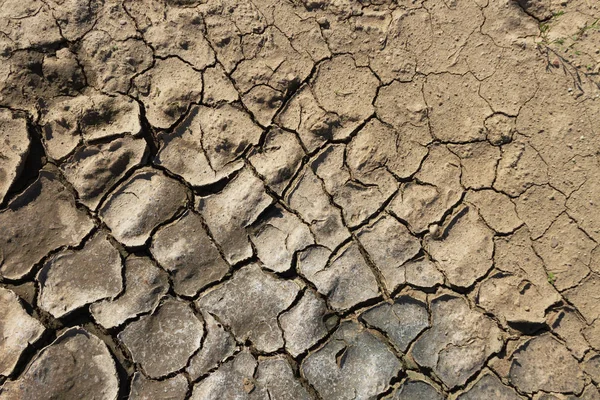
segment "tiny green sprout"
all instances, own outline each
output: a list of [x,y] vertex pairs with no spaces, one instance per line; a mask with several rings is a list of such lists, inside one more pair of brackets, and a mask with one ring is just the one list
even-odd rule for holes
[[561,11],[558,11],[554,13],[553,14],[553,18],[555,18],[555,19],[565,14],[565,11],[563,10],[559,10]]
[[577,50],[575,52],[576,55],[581,55],[581,52]]
[[548,282],[553,285],[555,285],[554,284],[556,280],[556,275],[552,272],[548,272],[547,276]]
[[565,39],[563,38],[559,38],[555,40],[556,43],[560,45],[563,45],[565,41]]
[[114,45],[112,48],[112,51],[117,51],[118,50],[118,46]]
[[546,33],[550,29],[550,25],[546,23],[541,23],[539,27],[541,33]]

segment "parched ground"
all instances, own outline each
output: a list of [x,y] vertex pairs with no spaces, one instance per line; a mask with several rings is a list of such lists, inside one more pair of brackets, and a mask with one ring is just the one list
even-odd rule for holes
[[346,400],[357,399],[420,400],[600,400],[600,1],[589,0],[0,0],[0,399],[5,400],[206,400]]

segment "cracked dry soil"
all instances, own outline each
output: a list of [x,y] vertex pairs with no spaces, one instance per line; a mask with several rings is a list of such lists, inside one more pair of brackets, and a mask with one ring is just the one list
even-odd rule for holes
[[600,400],[600,2],[591,0],[0,0],[0,400],[246,400],[444,400]]

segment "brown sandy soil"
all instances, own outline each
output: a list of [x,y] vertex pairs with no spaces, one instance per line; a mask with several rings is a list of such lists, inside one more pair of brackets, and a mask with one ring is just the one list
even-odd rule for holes
[[600,400],[600,2],[595,0],[0,0],[0,400],[305,400],[519,400]]

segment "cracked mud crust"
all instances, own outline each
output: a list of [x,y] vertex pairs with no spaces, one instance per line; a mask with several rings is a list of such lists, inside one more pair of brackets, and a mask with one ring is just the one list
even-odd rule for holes
[[596,0],[0,0],[0,400],[600,400],[600,3]]

